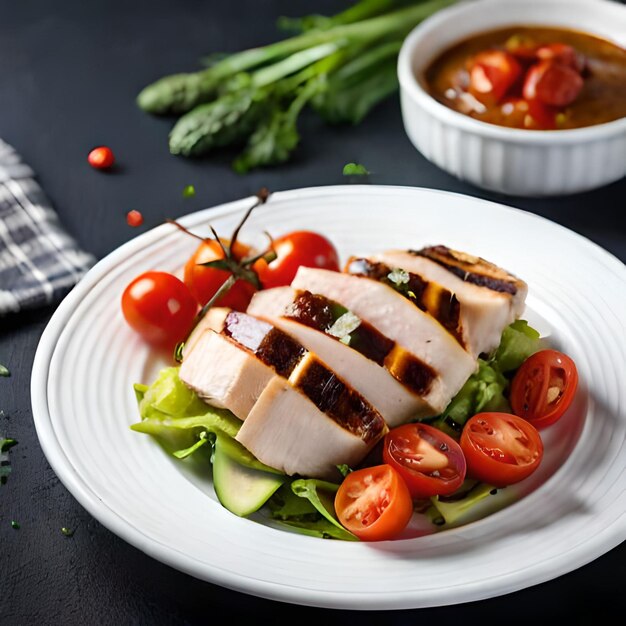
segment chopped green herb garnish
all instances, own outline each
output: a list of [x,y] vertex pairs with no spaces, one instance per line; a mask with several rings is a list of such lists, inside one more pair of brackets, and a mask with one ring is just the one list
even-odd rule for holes
[[0,452],[7,452],[9,449],[18,444],[18,441],[14,439],[10,438],[3,438],[5,439],[0,439]]
[[13,520],[12,522],[11,520],[11,527],[16,530],[18,530],[22,527],[21,526],[18,522]]
[[61,529],[61,533],[66,537],[71,537],[73,536],[75,531],[66,527],[62,527]]
[[348,336],[361,325],[361,319],[353,313],[349,311],[339,317],[327,331],[328,334],[341,340]]
[[347,163],[343,169],[343,176],[368,176],[370,173],[364,165],[355,163]]
[[190,198],[195,196],[196,194],[195,187],[192,185],[188,185],[184,187],[182,194],[184,198]]
[[407,284],[410,279],[409,273],[404,270],[399,268],[395,268],[386,276],[390,281],[396,285],[400,285]]
[[347,464],[341,464],[336,466],[337,468],[344,478],[350,473],[353,471]]
[[11,467],[8,452],[13,446],[17,445],[17,440],[9,438],[0,438],[0,485],[5,485],[11,472]]
[[11,376],[10,375],[10,373],[9,369],[5,366],[1,364],[0,365],[0,376],[7,377]]

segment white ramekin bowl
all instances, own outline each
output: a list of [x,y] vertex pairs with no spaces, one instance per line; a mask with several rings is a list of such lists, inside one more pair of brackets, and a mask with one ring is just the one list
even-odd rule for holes
[[424,70],[437,55],[452,45],[474,34],[502,27],[535,25],[571,28],[594,34],[626,47],[626,6],[607,0],[474,0],[456,5],[442,11],[425,21],[412,31],[404,43],[399,56],[398,69],[403,120],[409,139],[424,156],[445,170],[480,187],[511,195],[530,196],[563,195],[596,188],[617,180],[626,175],[626,118],[603,124],[573,130],[539,131],[507,128],[479,121],[455,111],[438,102],[428,94],[420,80]]

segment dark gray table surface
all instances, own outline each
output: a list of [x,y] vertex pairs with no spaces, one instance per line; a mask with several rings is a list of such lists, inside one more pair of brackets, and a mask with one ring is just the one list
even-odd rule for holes
[[[313,116],[305,116],[300,125],[304,139],[295,159],[284,167],[238,176],[229,169],[230,154],[199,161],[187,161],[169,156],[165,140],[171,121],[149,117],[135,108],[134,97],[144,84],[164,74],[194,68],[203,54],[265,44],[278,36],[273,24],[277,15],[336,10],[345,4],[337,0],[305,2],[239,0],[225,3],[195,0],[136,2],[123,1],[11,2],[0,0],[0,137],[14,146],[32,166],[66,226],[84,248],[100,258],[137,234],[124,223],[127,209],[140,209],[146,218],[146,228],[174,216],[251,194],[263,184],[274,190],[343,183],[342,168],[347,161],[360,161],[374,172],[371,183],[423,186],[454,191],[500,201],[547,217],[591,238],[624,261],[626,257],[624,216],[626,180],[593,192],[565,198],[537,200],[497,196],[467,185],[437,169],[414,150],[403,132],[397,97],[383,104],[359,127],[328,129]],[[20,440],[12,455],[14,473],[0,491],[0,624],[135,624],[202,623],[217,619],[281,619],[296,623],[308,616],[326,621],[407,624],[427,619],[444,624],[475,618],[520,623],[563,617],[574,623],[606,619],[625,606],[623,584],[626,574],[626,543],[564,577],[502,597],[458,606],[413,611],[361,614],[298,607],[247,596],[193,579],[154,560],[119,539],[87,514],[58,480],[43,455],[32,422],[29,387],[30,372],[38,340],[54,309],[50,308],[0,319],[0,361],[10,366],[13,377],[0,379],[0,433]],[[91,170],[84,161],[89,148],[103,143],[113,147],[121,167],[109,175]],[[187,184],[196,185],[197,197],[183,201],[180,190]],[[71,539],[60,534],[63,525],[77,530]],[[12,519],[20,521],[21,530],[11,529]]]

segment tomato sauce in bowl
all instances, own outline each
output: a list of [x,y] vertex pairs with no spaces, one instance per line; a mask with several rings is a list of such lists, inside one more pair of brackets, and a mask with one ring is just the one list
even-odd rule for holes
[[598,37],[574,30],[528,26],[503,28],[475,35],[452,46],[435,58],[422,74],[421,81],[426,90],[439,102],[452,109],[481,121],[506,127],[537,130],[563,130],[597,125],[626,117],[626,49]]

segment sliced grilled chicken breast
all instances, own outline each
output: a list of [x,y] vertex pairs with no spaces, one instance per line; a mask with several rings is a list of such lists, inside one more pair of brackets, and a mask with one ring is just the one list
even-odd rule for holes
[[219,307],[215,307],[208,310],[204,316],[194,328],[185,342],[182,353],[184,359],[188,356],[197,344],[201,337],[207,329],[219,332],[222,330],[226,316],[230,310],[229,308]]
[[412,361],[399,364],[420,388],[420,394],[437,412],[441,412],[476,368],[476,361],[463,347],[453,335],[446,331],[438,321],[388,285],[369,278],[324,270],[301,267],[292,283],[292,288],[322,295],[341,304],[410,353],[414,357]]
[[461,305],[461,321],[465,340],[472,354],[488,353],[498,346],[503,329],[520,316],[524,309],[528,287],[525,282],[483,259],[441,246],[436,246],[416,251],[389,251],[370,257],[374,260],[418,274],[426,280],[439,284],[453,292]]
[[[288,287],[256,292],[248,308],[248,313],[267,320],[296,339],[304,346],[315,354],[357,391],[376,407],[390,427],[394,427],[416,417],[425,417],[436,414],[436,410],[407,385],[396,379],[385,366],[385,358],[395,349],[394,341],[365,336],[365,325],[358,320],[351,325],[357,324],[350,335],[343,335],[348,341],[347,345],[336,335],[329,333],[337,325],[332,316],[332,303],[326,299],[306,292],[297,292]],[[373,343],[381,350],[377,356],[373,354]]]
[[306,353],[306,349],[298,342],[266,322],[236,311],[230,311],[224,316],[214,316],[212,323],[217,329],[221,323],[222,328],[219,334],[209,328],[200,336],[192,350],[183,360],[179,375],[181,379],[204,399],[214,405],[227,408],[244,421],[254,403],[274,375],[289,376],[299,361]]
[[332,480],[339,477],[336,466],[340,464],[357,465],[388,430],[383,418],[364,398],[327,368],[312,353],[308,353],[296,367],[288,379],[276,376],[264,390],[235,438],[261,461],[290,475],[297,474]]
[[227,337],[207,328],[196,340],[192,351],[185,356],[179,372],[180,379],[203,399],[214,406],[229,409],[240,419],[244,420],[263,390],[275,375],[274,369],[261,361],[256,355],[247,351]]

